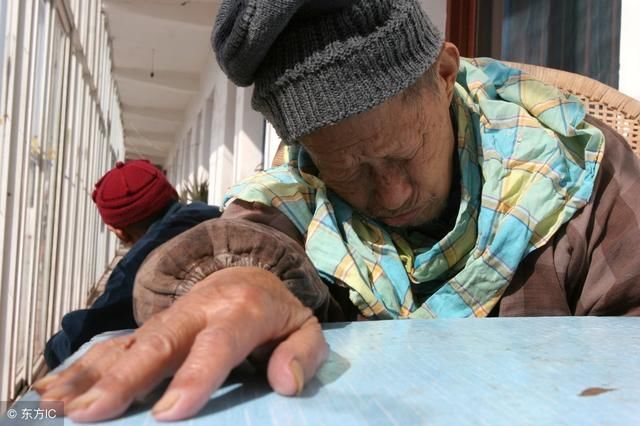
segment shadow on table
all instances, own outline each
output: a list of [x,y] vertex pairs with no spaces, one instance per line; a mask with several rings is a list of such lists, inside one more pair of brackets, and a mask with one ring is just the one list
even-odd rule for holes
[[331,349],[328,359],[318,371],[314,377],[306,386],[300,397],[307,398],[313,397],[319,392],[321,388],[337,380],[350,368],[351,364],[349,360]]
[[[234,376],[228,380],[218,393],[214,395],[196,417],[202,417],[219,412],[240,404],[244,404],[273,392],[263,372],[250,371],[246,370],[234,371]],[[314,378],[307,383],[302,393],[298,398],[312,398],[326,385],[335,381],[347,371],[350,366],[350,361],[334,351],[330,351],[329,357],[323,366],[319,369]]]
[[322,323],[322,328],[325,332],[327,330],[338,329],[342,329],[352,324],[352,322],[335,322],[333,323]]

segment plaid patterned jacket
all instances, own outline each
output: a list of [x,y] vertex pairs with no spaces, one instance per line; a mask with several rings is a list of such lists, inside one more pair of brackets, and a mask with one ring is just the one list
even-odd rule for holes
[[[591,315],[640,315],[640,261],[637,256],[640,245],[640,162],[623,138],[603,123],[593,118],[586,120],[602,130],[606,139],[605,152],[593,196],[589,203],[555,234],[552,240],[526,257],[520,264],[515,275],[500,302],[489,315],[496,316]],[[228,209],[222,216],[228,218],[244,214],[244,210],[251,207],[245,206]],[[276,216],[283,215],[266,208],[267,214]],[[344,306],[348,301],[338,301]],[[295,235],[289,230],[288,235]]]
[[[596,119],[588,118],[589,122],[601,129],[606,139],[605,150],[592,200],[557,232],[551,241],[525,257],[499,303],[491,312],[491,316],[617,315],[640,315],[640,262],[637,257],[640,246],[640,162],[620,135]],[[284,282],[304,304],[312,308],[322,321],[354,320],[359,314],[350,301],[346,290],[340,287],[323,285],[304,254],[304,240],[290,220],[275,208],[237,200],[227,208],[220,219],[205,222],[157,249],[145,262],[136,279],[134,307],[138,321],[142,322],[155,312],[165,308],[197,281],[188,279],[225,267],[237,265],[268,267],[282,278]],[[211,244],[199,244],[197,257],[203,261],[194,264],[194,238],[211,240]]]
[[493,314],[503,316],[582,315],[640,315],[640,261],[637,253],[640,248],[640,162],[622,137],[599,120],[588,117],[588,121],[601,129],[606,137],[605,150],[593,197],[589,203],[556,234],[552,241],[526,257],[519,267],[514,277]]

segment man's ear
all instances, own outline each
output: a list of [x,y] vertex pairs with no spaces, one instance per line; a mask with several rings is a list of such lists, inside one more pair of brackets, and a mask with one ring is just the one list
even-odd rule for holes
[[133,240],[131,236],[125,230],[113,227],[109,225],[107,225],[108,230],[117,236],[118,239],[125,244],[130,244]]
[[449,42],[445,42],[438,58],[437,62],[438,66],[437,71],[439,77],[444,84],[447,97],[449,101],[451,101],[459,68],[460,58],[459,52],[456,46]]

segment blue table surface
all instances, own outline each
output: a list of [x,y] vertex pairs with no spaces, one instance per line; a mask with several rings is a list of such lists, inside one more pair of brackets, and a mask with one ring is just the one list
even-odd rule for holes
[[[414,320],[347,323],[325,325],[325,334],[331,348],[329,359],[299,397],[284,397],[273,393],[262,376],[238,373],[212,396],[208,404],[198,416],[181,424],[258,425],[467,425],[640,425],[640,318],[497,318],[489,319]],[[150,413],[152,402],[132,408],[122,417],[105,424],[124,425],[156,424]],[[37,400],[37,394],[29,392],[22,401]]]

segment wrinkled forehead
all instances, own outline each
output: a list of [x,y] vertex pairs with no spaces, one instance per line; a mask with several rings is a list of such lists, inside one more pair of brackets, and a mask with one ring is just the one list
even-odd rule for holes
[[413,102],[407,102],[402,92],[369,110],[349,117],[332,124],[326,125],[300,138],[299,141],[312,157],[327,155],[343,155],[350,154],[375,157],[392,152],[397,148],[401,148],[402,140],[410,139],[418,118],[418,110],[417,105],[425,105],[427,101]]
[[382,119],[383,114],[387,109],[384,104],[375,109],[349,117],[334,124],[324,126],[301,138],[300,142],[312,156],[337,155],[342,155],[347,153],[360,154],[377,151],[384,142],[383,135],[392,130],[388,128],[394,124],[389,121]]

